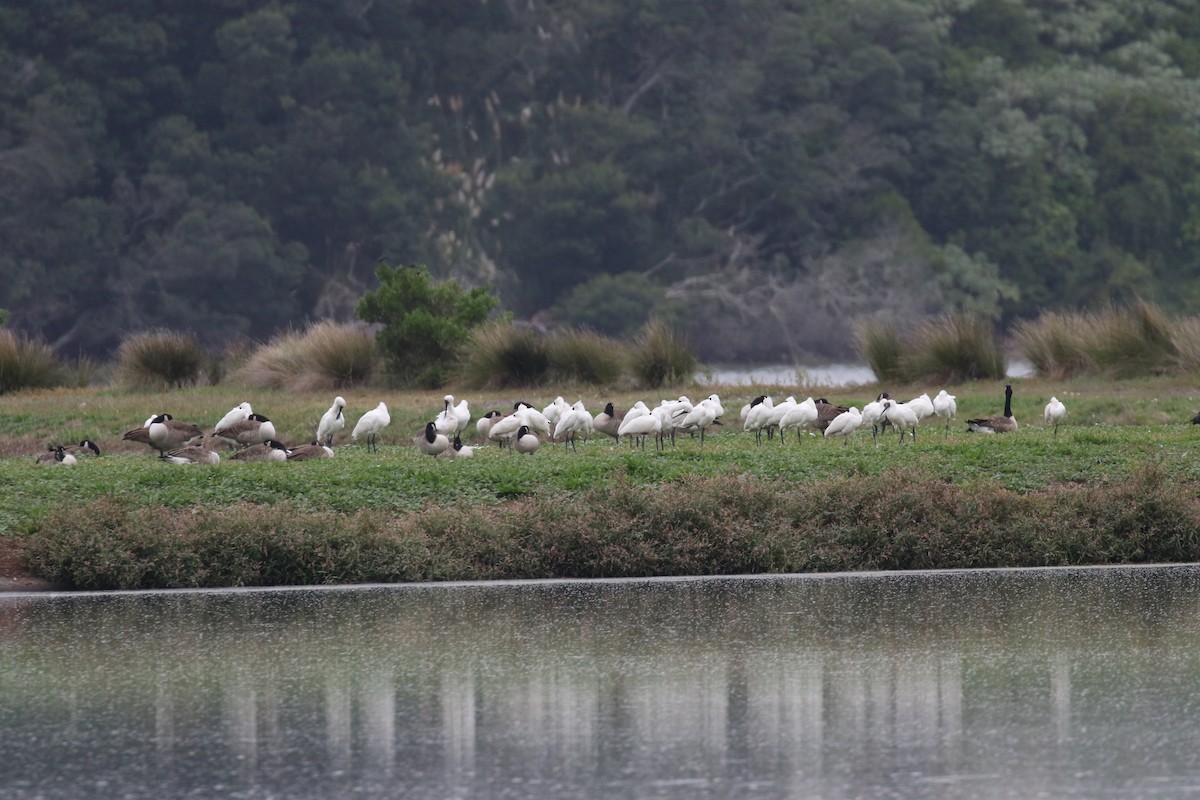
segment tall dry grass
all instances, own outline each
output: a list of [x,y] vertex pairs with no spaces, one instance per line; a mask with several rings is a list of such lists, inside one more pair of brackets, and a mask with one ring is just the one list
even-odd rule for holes
[[1126,307],[1109,306],[1093,312],[1048,312],[1033,320],[1022,321],[1014,328],[1014,337],[1021,352],[1041,375],[1058,378],[1086,374],[1096,374],[1117,378],[1164,374],[1178,370],[1191,370],[1200,367],[1200,321],[1195,318],[1173,318],[1156,305],[1138,301]]
[[373,336],[365,326],[322,321],[303,331],[291,331],[280,334],[251,354],[245,365],[235,374],[239,381],[253,387],[301,391],[338,390],[371,384],[379,373],[379,359]]
[[117,375],[120,382],[132,388],[152,388],[156,387],[179,388],[196,385],[206,370],[209,358],[193,333],[165,330],[153,330],[135,334],[124,339],[119,346],[117,354]]
[[551,370],[556,380],[610,386],[621,380],[628,355],[628,349],[621,341],[586,330],[569,330],[553,334],[546,343]]
[[0,394],[31,388],[47,388],[63,385],[66,381],[66,372],[52,349],[44,343],[9,329],[0,329]]
[[458,379],[465,385],[472,388],[532,387],[540,385],[549,373],[551,363],[546,341],[537,333],[527,328],[518,327],[506,320],[496,320],[475,328],[463,352],[458,368]]
[[959,382],[984,379],[1002,379],[1007,369],[1004,354],[991,323],[980,316],[956,312],[927,321],[908,334],[902,334],[893,326],[870,323],[862,324],[856,332],[861,354],[881,382],[911,382],[922,381]]
[[697,361],[683,335],[670,325],[656,318],[643,327],[630,351],[629,365],[635,381],[641,388],[654,388],[667,385],[691,382],[697,367]]

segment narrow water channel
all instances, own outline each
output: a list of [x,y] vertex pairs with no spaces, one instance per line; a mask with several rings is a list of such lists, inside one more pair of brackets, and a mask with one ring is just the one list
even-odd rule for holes
[[1200,785],[1200,570],[1173,567],[590,582],[435,585],[302,590],[0,596],[0,798],[352,798],[870,798],[1195,797]]

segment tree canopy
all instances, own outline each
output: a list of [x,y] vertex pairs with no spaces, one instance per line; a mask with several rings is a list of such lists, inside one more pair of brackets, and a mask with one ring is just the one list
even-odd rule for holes
[[[496,287],[505,310],[565,325],[590,319],[580,301],[630,317],[594,324],[622,328],[643,315],[674,315],[706,357],[844,355],[856,319],[917,319],[947,310],[969,310],[1004,323],[1052,307],[1077,308],[1135,295],[1190,314],[1200,306],[1200,5],[1182,0],[674,0],[519,2],[515,0],[361,0],[156,3],[149,0],[0,0],[0,296],[12,327],[42,336],[59,349],[105,355],[132,330],[186,328],[211,344],[239,335],[259,338],[311,318],[351,319],[359,298],[379,285],[375,261],[427,264],[433,279]],[[627,290],[619,299],[599,294],[608,285]]]

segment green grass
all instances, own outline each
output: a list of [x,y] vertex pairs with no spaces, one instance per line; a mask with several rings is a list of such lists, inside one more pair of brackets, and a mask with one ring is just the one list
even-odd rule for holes
[[[120,442],[120,434],[159,409],[208,427],[231,406],[245,399],[274,420],[285,442],[306,441],[330,398],[322,394],[253,391],[223,387],[145,394],[103,390],[53,390],[0,397],[0,535],[50,545],[61,528],[68,534],[98,514],[114,514],[125,531],[152,542],[155,530],[179,528],[183,540],[219,529],[270,551],[281,544],[258,539],[304,527],[303,538],[337,537],[342,527],[414,545],[455,532],[465,550],[450,560],[397,567],[386,575],[437,577],[510,577],[523,574],[521,564],[556,574],[625,574],[637,564],[660,575],[673,568],[669,552],[698,545],[684,533],[634,553],[624,541],[610,541],[602,556],[589,550],[586,570],[559,552],[553,567],[542,563],[550,555],[513,555],[526,537],[546,537],[548,525],[568,536],[610,539],[614,534],[588,529],[584,518],[625,512],[632,499],[613,490],[661,494],[668,506],[656,511],[694,534],[722,541],[748,524],[735,514],[757,515],[750,503],[776,494],[848,529],[850,538],[868,535],[846,521],[846,509],[821,505],[847,502],[866,519],[881,512],[947,533],[967,520],[928,521],[946,490],[962,501],[977,489],[1013,514],[1025,539],[1038,535],[1033,520],[1072,529],[1048,503],[1060,492],[1132,492],[1152,473],[1156,489],[1184,503],[1197,501],[1200,427],[1189,424],[1200,399],[1186,380],[1166,377],[1122,382],[1079,379],[1068,384],[1032,380],[1015,382],[1014,412],[1022,427],[1016,435],[984,436],[965,433],[965,418],[999,412],[1003,388],[989,381],[945,387],[958,396],[959,420],[947,434],[936,422],[920,428],[915,444],[899,445],[891,434],[872,447],[869,431],[860,431],[848,446],[814,437],[755,445],[753,436],[736,430],[736,411],[752,391],[743,387],[721,394],[731,424],[711,432],[704,448],[687,435],[663,452],[634,450],[602,437],[580,445],[576,454],[548,442],[532,457],[485,445],[469,460],[433,459],[420,454],[408,441],[442,407],[439,393],[377,393],[349,396],[348,431],[360,414],[384,399],[394,417],[377,454],[358,444],[339,443],[336,459],[301,463],[223,463],[218,467],[176,466],[160,462],[143,446]],[[86,436],[97,440],[106,453],[72,468],[38,468],[31,457],[52,441],[75,441]],[[879,563],[846,556],[840,539],[836,556],[769,559],[764,564],[862,568],[864,564],[922,564],[925,557],[886,555]],[[1039,418],[1051,393],[1068,404],[1068,421],[1055,439]],[[516,395],[465,392],[475,417],[490,408],[509,408]],[[861,405],[883,387],[821,390],[833,402]],[[238,573],[240,581],[312,579],[300,571]],[[330,574],[369,575],[372,557],[362,556],[363,568],[351,573],[335,559],[324,563]],[[580,395],[595,413],[606,398],[626,408],[638,394],[604,398]],[[717,569],[694,554],[679,557],[678,568]],[[664,396],[708,394],[708,388],[679,386],[660,392]],[[907,398],[935,387],[888,386],[893,396]],[[479,565],[481,547],[507,566]],[[519,398],[541,406],[552,398],[522,391]],[[1030,559],[1019,547],[1007,555],[1019,564]],[[744,568],[749,562],[730,556],[725,568]],[[1006,557],[1002,550],[980,558],[991,564]],[[584,547],[574,538],[547,547]],[[635,523],[623,517],[610,525],[614,531]],[[907,497],[912,510],[895,506],[895,496]],[[401,524],[404,535],[376,533]],[[795,392],[795,387],[776,387],[776,397]],[[103,531],[85,545],[101,547]],[[961,515],[983,513],[969,503]],[[1088,507],[1073,499],[1076,517]],[[1083,547],[1083,560],[1101,557]],[[658,536],[639,527],[637,537]],[[656,396],[639,395],[653,406]]]

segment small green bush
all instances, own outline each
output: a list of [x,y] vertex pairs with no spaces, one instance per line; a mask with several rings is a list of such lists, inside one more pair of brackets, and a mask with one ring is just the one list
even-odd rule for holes
[[427,268],[417,265],[396,269],[382,263],[376,268],[381,287],[364,295],[357,308],[358,316],[366,322],[383,324],[376,339],[401,385],[433,389],[446,382],[455,369],[460,346],[471,330],[484,322],[500,301],[484,287],[477,287],[467,292],[460,290],[456,281],[434,282]]
[[559,380],[597,385],[611,385],[619,381],[623,372],[624,365],[628,359],[628,350],[622,342],[587,330],[571,330],[553,334],[547,341],[547,352],[552,373]]
[[164,386],[177,388],[196,384],[206,366],[208,357],[193,334],[162,330],[141,332],[124,340],[120,345],[117,356],[119,377],[122,382],[133,387],[153,387]]
[[661,320],[652,320],[644,326],[630,351],[630,369],[639,386],[649,388],[691,382],[697,367],[697,361],[681,334]]
[[0,394],[31,388],[46,388],[62,385],[65,381],[65,373],[62,365],[49,346],[8,329],[0,329]]

